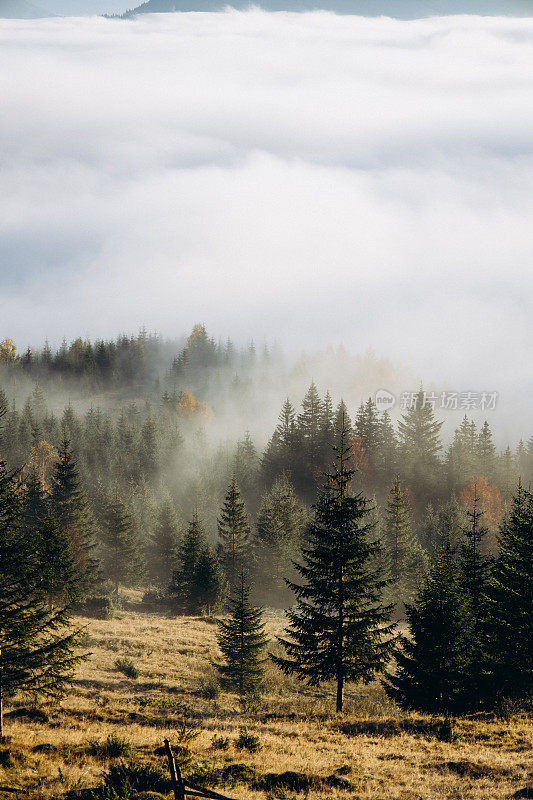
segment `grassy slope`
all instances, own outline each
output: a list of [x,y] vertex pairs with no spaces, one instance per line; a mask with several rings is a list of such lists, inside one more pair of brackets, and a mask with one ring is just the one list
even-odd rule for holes
[[[49,722],[6,720],[13,765],[0,769],[0,786],[26,786],[32,797],[58,797],[71,787],[96,786],[107,763],[87,753],[88,740],[104,741],[110,732],[128,740],[142,758],[163,765],[163,759],[153,753],[166,736],[177,745],[183,703],[189,710],[186,721],[200,732],[189,744],[191,753],[183,771],[186,776],[201,765],[248,764],[259,774],[292,770],[312,775],[328,776],[340,769],[353,786],[350,792],[334,788],[311,789],[310,797],[354,797],[387,800],[436,800],[440,798],[509,798],[531,778],[533,767],[533,728],[531,720],[517,718],[508,723],[497,720],[463,720],[458,725],[458,740],[448,744],[432,736],[430,719],[402,717],[388,703],[378,685],[349,689],[348,711],[341,719],[332,714],[332,689],[307,690],[268,666],[266,695],[257,707],[243,713],[235,696],[224,694],[209,701],[201,689],[212,679],[216,627],[207,621],[194,618],[165,619],[152,615],[121,611],[112,621],[81,620],[87,627],[87,645],[93,655],[79,669],[74,689],[59,709],[49,711]],[[227,751],[212,749],[213,734],[236,740],[242,725],[259,737],[263,748],[255,754],[236,750],[232,743]],[[226,792],[236,798],[293,798],[296,793],[280,790],[266,794],[240,782]],[[114,666],[117,657],[130,657],[141,672],[137,680],[126,679]],[[267,625],[272,634],[280,629],[282,619],[271,615]],[[33,748],[41,743],[54,746],[53,752],[34,752]]]

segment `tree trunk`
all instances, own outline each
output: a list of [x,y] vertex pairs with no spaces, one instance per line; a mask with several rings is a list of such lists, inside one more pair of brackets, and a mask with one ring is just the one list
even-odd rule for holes
[[337,684],[336,707],[336,712],[342,712],[343,708],[343,695],[344,677],[342,673],[337,676]]

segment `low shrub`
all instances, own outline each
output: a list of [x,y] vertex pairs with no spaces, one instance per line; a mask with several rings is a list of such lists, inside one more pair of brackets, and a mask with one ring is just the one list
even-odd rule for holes
[[132,679],[137,679],[140,673],[138,669],[134,663],[130,658],[123,658],[121,657],[116,659],[115,664],[115,668],[126,676]]
[[105,620],[111,619],[114,615],[114,606],[110,597],[106,596],[95,596],[93,597],[89,597],[81,604],[75,607],[75,611],[81,615],[96,619]]
[[90,740],[87,750],[88,754],[101,759],[110,759],[128,756],[131,754],[131,746],[129,742],[113,733],[108,735],[107,739],[103,743],[96,740]]
[[236,739],[234,744],[236,749],[241,750],[245,750],[252,753],[257,752],[261,749],[261,744],[259,738],[256,736],[247,732],[246,728],[241,727],[239,737]]

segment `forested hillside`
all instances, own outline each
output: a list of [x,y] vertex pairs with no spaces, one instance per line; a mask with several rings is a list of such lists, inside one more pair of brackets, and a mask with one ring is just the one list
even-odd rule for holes
[[[18,354],[14,342],[2,341],[1,397],[7,408],[0,437],[0,451],[11,469],[20,470],[20,482],[33,487],[37,507],[65,491],[79,529],[77,536],[96,567],[85,579],[85,593],[117,592],[119,585],[154,587],[165,594],[175,571],[187,572],[187,558],[202,550],[212,559],[203,567],[230,579],[227,553],[235,551],[235,536],[263,604],[287,606],[293,599],[285,584],[301,546],[304,527],[332,461],[343,419],[351,447],[352,487],[371,501],[375,536],[384,543],[389,571],[397,577],[391,595],[397,604],[409,599],[439,547],[444,529],[458,543],[475,496],[479,498],[489,532],[485,548],[494,553],[497,530],[520,477],[527,486],[533,473],[533,441],[526,430],[518,448],[495,449],[489,422],[477,423],[465,415],[452,437],[445,441],[437,415],[422,393],[394,422],[387,412],[380,414],[371,396],[355,408],[318,390],[312,379],[296,398],[293,391],[308,379],[304,363],[288,364],[277,349],[236,348],[231,341],[216,343],[199,324],[184,342],[168,342],[147,334],[92,343],[78,339],[53,351],[48,345]],[[285,385],[289,397],[280,403],[278,423],[267,429],[272,397],[282,397]],[[204,606],[201,591],[193,602],[178,596],[176,603]],[[369,365],[358,361],[361,381],[367,386]]]

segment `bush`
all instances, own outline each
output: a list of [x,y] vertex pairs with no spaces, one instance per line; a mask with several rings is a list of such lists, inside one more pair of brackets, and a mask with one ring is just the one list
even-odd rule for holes
[[124,739],[113,733],[109,735],[105,741],[101,743],[96,740],[90,740],[88,748],[89,755],[103,759],[109,759],[122,757],[130,755],[131,751],[131,745]]
[[118,671],[123,673],[126,676],[132,679],[137,679],[140,673],[138,669],[134,663],[130,658],[117,658],[115,662],[115,666]]
[[235,741],[235,749],[246,750],[252,753],[259,751],[261,748],[261,744],[259,738],[253,734],[249,734],[245,728],[241,726],[239,737]]
[[225,737],[221,737],[216,734],[212,737],[211,744],[211,748],[217,750],[221,750],[225,751],[229,749],[230,742],[229,738]]
[[150,791],[166,793],[172,789],[170,779],[166,772],[159,767],[146,763],[131,760],[127,762],[122,761],[110,766],[108,771],[104,776],[104,782],[106,790],[114,792],[119,797],[127,797],[130,792]]
[[144,592],[142,600],[142,605],[147,609],[156,611],[169,610],[170,606],[168,597],[164,592],[154,589],[150,589]]
[[88,597],[83,604],[81,604],[74,609],[81,615],[97,619],[106,620],[111,619],[114,614],[114,607],[110,597],[104,596],[96,596],[92,597]]
[[213,700],[217,699],[220,695],[221,691],[220,685],[218,681],[214,676],[204,681],[200,689],[200,693],[203,698],[209,700]]

